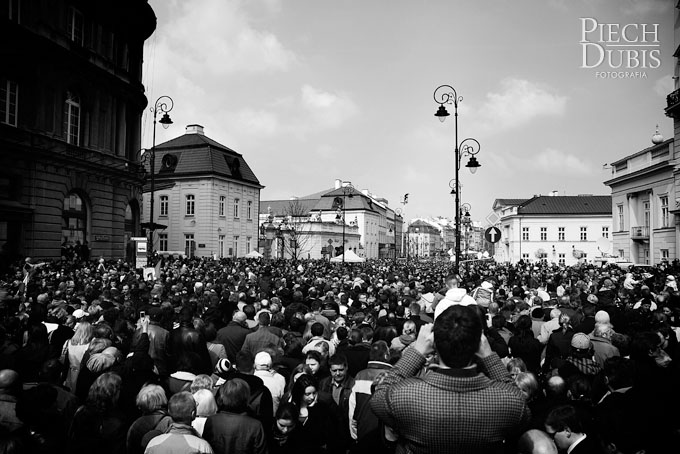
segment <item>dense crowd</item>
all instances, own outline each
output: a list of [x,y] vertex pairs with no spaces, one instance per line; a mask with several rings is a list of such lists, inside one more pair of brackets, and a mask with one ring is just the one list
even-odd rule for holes
[[255,259],[163,259],[153,281],[123,261],[91,261],[80,252],[45,264],[29,258],[8,268],[0,286],[0,453],[277,453],[528,452],[609,453],[666,452],[680,441],[678,330],[680,326],[679,263],[632,269],[586,264],[569,267],[546,263],[497,264],[491,261],[470,262],[455,272],[450,262],[373,260],[360,264],[339,264],[322,261],[259,261]]

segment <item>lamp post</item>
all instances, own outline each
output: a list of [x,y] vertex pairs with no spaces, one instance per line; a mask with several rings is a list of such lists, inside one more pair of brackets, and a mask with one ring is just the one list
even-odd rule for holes
[[470,248],[469,243],[469,229],[471,222],[471,218],[470,214],[471,206],[469,203],[463,203],[460,208],[461,222],[464,228],[464,247],[466,252],[466,256]]
[[475,156],[480,151],[480,144],[476,139],[468,138],[459,143],[458,140],[458,104],[463,101],[463,96],[458,96],[455,89],[449,85],[441,85],[434,90],[434,100],[439,106],[437,111],[434,115],[442,122],[450,115],[444,104],[454,104],[455,142],[455,185],[452,189],[452,194],[455,190],[455,227],[456,231],[455,252],[456,267],[459,267],[460,255],[460,182],[459,175],[461,160],[462,156],[471,156],[466,166],[474,174],[480,165]]
[[163,114],[161,118],[158,122],[166,129],[173,123],[168,113],[174,108],[174,101],[168,96],[159,96],[154,105],[150,110],[153,114],[153,133],[152,146],[150,158],[150,208],[149,231],[147,243],[147,264],[149,267],[153,266],[153,252],[155,224],[154,214],[155,194],[155,160],[156,130],[157,116],[159,112]]
[[341,204],[342,208],[342,217],[340,220],[340,214],[339,209],[336,215],[336,220],[342,221],[342,262],[344,266],[345,260],[346,247],[345,245],[346,223],[346,198],[353,198],[354,194],[353,195],[354,188],[351,182],[346,181],[342,183],[342,197],[341,202],[338,196],[335,199],[333,204],[337,206]]
[[268,207],[268,212],[267,221],[261,227],[261,231],[265,239],[265,255],[270,261],[272,258],[272,242],[274,238],[276,233],[276,229],[273,224],[274,217],[271,211],[271,207]]
[[399,208],[398,207],[395,211],[394,235],[394,260],[396,265],[398,255],[397,242],[397,236],[399,229],[397,229],[397,218],[401,219],[402,214],[403,210]]

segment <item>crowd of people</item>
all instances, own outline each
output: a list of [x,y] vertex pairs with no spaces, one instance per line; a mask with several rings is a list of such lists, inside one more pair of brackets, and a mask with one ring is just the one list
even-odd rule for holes
[[680,442],[679,350],[680,306],[678,262],[628,270],[585,263],[569,267],[545,262],[501,264],[490,261],[471,262],[455,270],[450,262],[373,260],[358,264],[284,260],[175,258],[163,259],[153,280],[123,261],[90,260],[76,255],[67,260],[42,262],[29,259],[13,264],[0,281],[0,453],[340,453],[615,453],[666,452]]

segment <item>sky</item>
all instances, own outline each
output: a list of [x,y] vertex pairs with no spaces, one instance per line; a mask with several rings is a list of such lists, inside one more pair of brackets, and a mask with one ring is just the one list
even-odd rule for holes
[[[159,21],[155,33],[145,42],[143,80],[150,107],[159,96],[168,95],[174,100],[171,128],[157,128],[157,145],[185,133],[186,124],[202,124],[207,136],[242,154],[262,184],[261,201],[308,195],[333,186],[337,178],[389,201],[390,208],[402,208],[406,219],[433,216],[454,217],[455,207],[449,184],[455,176],[455,136],[452,105],[446,106],[452,115],[443,124],[436,119],[435,88],[450,84],[463,99],[459,104],[458,143],[471,136],[482,145],[477,157],[481,166],[474,175],[464,168],[468,157],[461,157],[461,203],[470,203],[472,219],[484,224],[496,198],[525,198],[558,190],[559,195],[611,194],[604,182],[612,174],[603,166],[648,147],[657,125],[664,138],[672,137],[673,121],[664,114],[666,95],[674,90],[673,0],[149,0]],[[153,119],[148,107],[143,117],[142,147],[151,148]],[[613,77],[611,73],[628,72],[630,77]],[[400,204],[405,193],[409,194],[408,205]],[[620,56],[635,56],[639,58],[621,61]]]

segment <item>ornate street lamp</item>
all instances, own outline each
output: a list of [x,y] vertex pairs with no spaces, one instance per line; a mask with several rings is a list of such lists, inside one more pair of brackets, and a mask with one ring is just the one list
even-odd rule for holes
[[451,188],[451,194],[455,196],[455,227],[456,231],[455,246],[455,253],[456,267],[459,267],[460,261],[460,227],[461,223],[460,210],[460,176],[459,174],[462,156],[471,156],[466,166],[473,174],[481,166],[476,157],[480,149],[480,144],[476,139],[468,138],[459,143],[458,140],[458,104],[463,101],[463,96],[458,96],[455,89],[449,85],[441,85],[434,90],[434,100],[439,105],[438,109],[434,115],[442,122],[450,115],[444,104],[453,104],[454,108],[455,154],[455,184]]
[[[343,266],[345,262],[346,244],[345,246],[346,223],[346,198],[350,198],[350,199],[354,197],[354,188],[350,181],[343,181],[342,184],[342,200],[339,196],[334,199],[334,204],[337,208],[336,221],[342,221],[342,260]],[[342,208],[342,218],[340,215],[340,204]]]
[[154,233],[158,224],[155,223],[154,213],[155,195],[155,161],[156,131],[157,115],[160,113],[164,114],[158,122],[166,129],[173,123],[168,113],[174,108],[174,101],[168,96],[161,96],[156,100],[155,105],[149,109],[153,114],[153,132],[152,147],[150,157],[150,207],[149,230],[147,242],[147,266],[153,267]]

